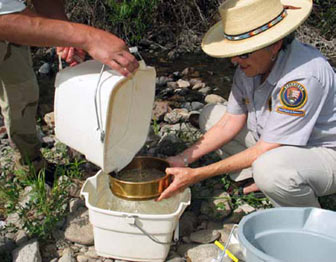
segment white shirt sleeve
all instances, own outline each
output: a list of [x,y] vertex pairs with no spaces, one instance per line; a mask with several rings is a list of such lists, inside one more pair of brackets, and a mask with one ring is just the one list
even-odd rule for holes
[[303,78],[288,82],[282,86],[276,87],[272,94],[275,104],[264,128],[261,138],[266,142],[300,146],[305,146],[310,138],[312,131],[326,99],[326,94],[328,93],[317,79],[313,77]]
[[0,0],[0,15],[3,15],[12,13],[19,12],[23,11],[26,7],[26,6],[23,1],[17,0]]

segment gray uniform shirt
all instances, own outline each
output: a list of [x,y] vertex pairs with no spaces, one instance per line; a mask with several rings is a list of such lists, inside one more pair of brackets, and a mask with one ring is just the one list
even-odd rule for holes
[[19,12],[23,11],[26,7],[26,6],[23,1],[17,0],[0,0],[0,15],[8,14],[12,13]]
[[314,48],[294,40],[286,50],[280,52],[271,72],[266,80],[261,84],[261,76],[247,77],[241,69],[237,68],[234,78],[227,111],[232,114],[248,114],[247,127],[257,141],[261,139],[270,143],[278,143],[287,145],[336,147],[336,74],[320,52]]

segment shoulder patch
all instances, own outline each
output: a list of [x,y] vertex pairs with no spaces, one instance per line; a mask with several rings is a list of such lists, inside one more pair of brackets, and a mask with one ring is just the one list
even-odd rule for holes
[[307,92],[305,87],[300,83],[295,81],[292,81],[287,83],[281,88],[279,96],[280,101],[282,105],[282,106],[277,107],[277,112],[280,113],[296,116],[304,116],[306,111],[302,110],[298,110],[301,108],[306,104],[307,100]]

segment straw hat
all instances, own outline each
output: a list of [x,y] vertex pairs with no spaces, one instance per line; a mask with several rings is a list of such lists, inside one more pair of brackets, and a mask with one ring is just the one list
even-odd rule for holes
[[205,35],[202,42],[202,48],[204,52],[213,57],[232,57],[257,50],[267,46],[283,38],[295,30],[298,26],[302,24],[309,15],[312,9],[312,0],[228,0],[219,6],[219,10],[221,17],[221,21],[214,25]]

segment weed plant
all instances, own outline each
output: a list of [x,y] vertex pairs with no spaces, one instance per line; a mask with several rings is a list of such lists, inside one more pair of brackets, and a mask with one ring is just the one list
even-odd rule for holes
[[[14,232],[21,229],[25,230],[29,237],[36,237],[40,239],[47,239],[57,224],[64,219],[68,212],[68,203],[70,199],[69,191],[74,179],[82,178],[82,172],[80,167],[83,162],[78,160],[70,161],[68,156],[67,160],[63,160],[68,164],[58,166],[55,173],[55,181],[53,187],[51,188],[45,184],[45,172],[43,169],[37,174],[30,170],[29,176],[26,170],[21,169],[16,171],[12,169],[1,167],[0,186],[0,205],[3,218],[12,215],[19,217],[19,223],[6,224],[6,230],[10,232]],[[61,151],[56,149],[53,153],[55,156],[64,156],[64,146]],[[46,154],[50,159],[52,156],[52,152],[47,150]]]

